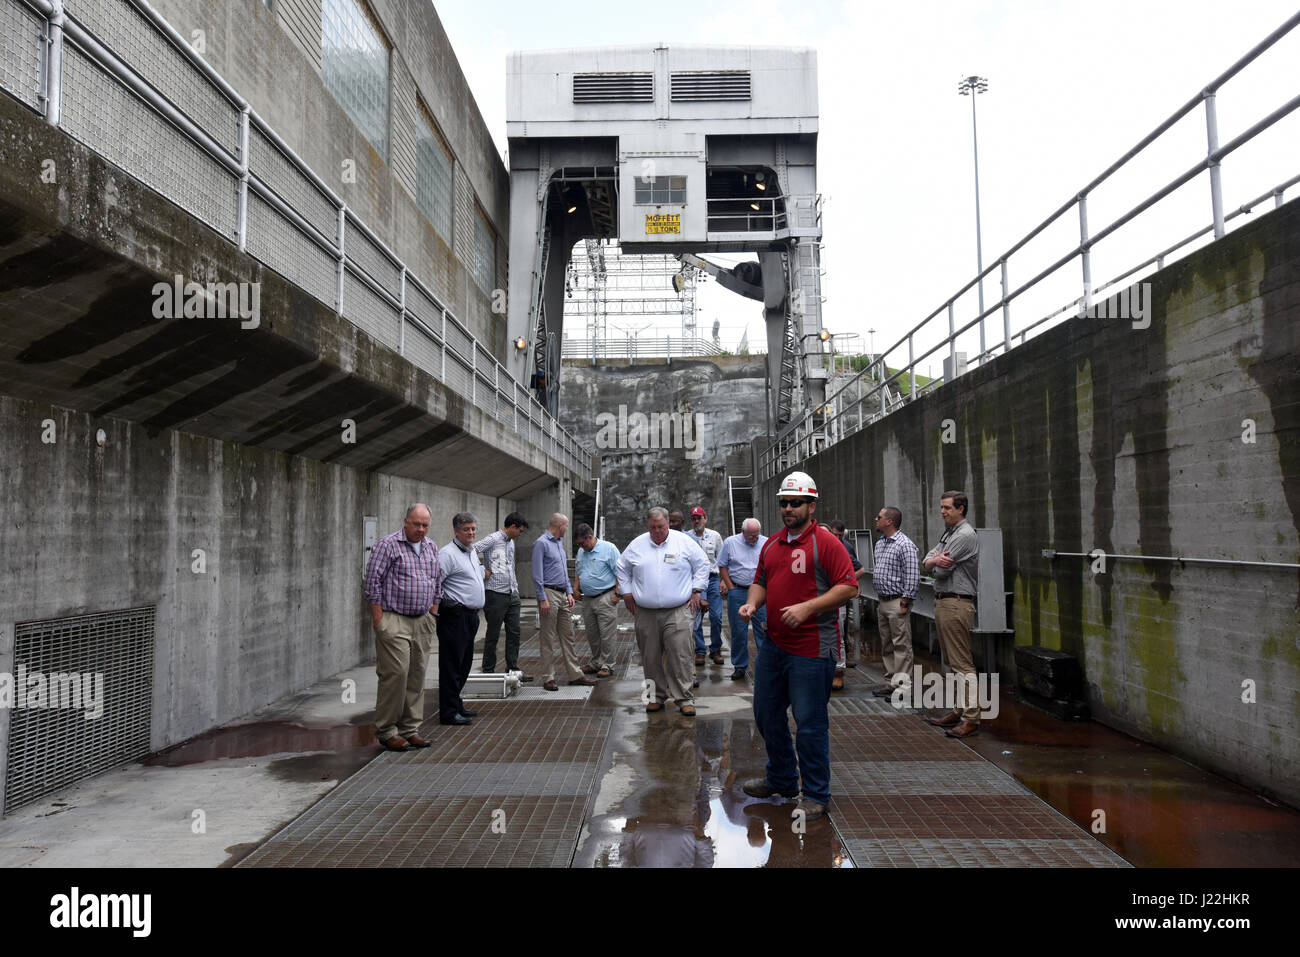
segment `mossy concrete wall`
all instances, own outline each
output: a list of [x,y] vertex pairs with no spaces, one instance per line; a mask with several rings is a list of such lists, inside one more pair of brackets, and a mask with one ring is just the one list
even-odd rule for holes
[[[1300,805],[1300,576],[1296,569],[1114,559],[1095,571],[1091,559],[1042,557],[1042,550],[1285,563],[1300,562],[1300,202],[1293,201],[1151,277],[1151,326],[1142,330],[1126,320],[1074,318],[804,462],[821,487],[822,509],[865,529],[880,506],[897,504],[904,512],[904,530],[926,551],[940,535],[939,496],[947,488],[967,491],[975,525],[1003,529],[1007,588],[1013,592],[1015,643],[1047,646],[1079,656],[1096,718],[1289,802]],[[774,521],[772,479],[757,499],[767,525]],[[1010,641],[998,653],[1003,676],[1015,674]],[[955,423],[955,442],[943,442],[945,420]]]

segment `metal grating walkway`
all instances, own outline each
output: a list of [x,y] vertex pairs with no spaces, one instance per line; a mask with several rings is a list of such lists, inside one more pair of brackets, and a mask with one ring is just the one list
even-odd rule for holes
[[570,702],[538,703],[516,701],[478,702],[479,716],[470,728],[425,728],[435,745],[426,750],[402,753],[383,753],[247,857],[239,866],[347,867],[354,866],[417,867],[567,867],[572,858],[610,720],[608,711]]

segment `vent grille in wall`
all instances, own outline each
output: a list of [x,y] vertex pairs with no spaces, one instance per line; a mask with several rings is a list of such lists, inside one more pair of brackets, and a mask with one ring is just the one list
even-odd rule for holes
[[652,103],[654,99],[653,73],[597,73],[575,74],[573,80],[573,102],[578,103],[630,103],[641,102]]
[[148,754],[150,743],[154,657],[155,607],[148,606],[125,610],[16,624],[13,666],[14,699],[9,725],[4,795],[4,814],[86,777]]
[[751,99],[751,75],[749,71],[719,71],[715,72],[674,72],[671,76],[671,101],[676,102],[725,101],[747,101]]

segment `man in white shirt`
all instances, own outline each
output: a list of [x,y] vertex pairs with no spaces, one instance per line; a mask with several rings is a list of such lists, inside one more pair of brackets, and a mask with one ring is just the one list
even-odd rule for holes
[[635,619],[635,633],[648,683],[646,712],[662,711],[666,699],[674,699],[683,715],[694,716],[696,712],[693,701],[692,616],[701,606],[701,596],[708,584],[709,560],[688,534],[669,529],[667,510],[657,507],[647,513],[648,531],[634,539],[620,555],[617,567],[618,590]]

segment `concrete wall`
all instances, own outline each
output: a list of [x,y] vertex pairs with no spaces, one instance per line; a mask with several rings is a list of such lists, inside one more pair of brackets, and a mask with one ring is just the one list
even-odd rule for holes
[[[1292,202],[1153,276],[1151,328],[1136,330],[1128,320],[1077,319],[1061,325],[805,462],[820,487],[822,506],[860,528],[885,503],[902,507],[905,531],[926,551],[940,535],[939,496],[947,488],[965,489],[975,525],[1003,529],[1008,589],[1013,590],[1015,643],[1055,647],[1080,657],[1095,717],[1296,805],[1300,801],[1300,577],[1295,570],[1114,560],[1096,575],[1086,559],[1041,557],[1042,549],[1289,563],[1300,561],[1300,252],[1300,202]],[[1010,642],[998,656],[1004,675],[1015,673]],[[771,522],[773,479],[759,500]],[[955,423],[955,442],[942,441],[945,419]]]
[[[347,204],[379,236],[503,363],[506,357],[506,316],[491,313],[491,297],[479,289],[469,271],[474,259],[472,221],[459,222],[455,237],[439,237],[416,203],[413,167],[401,162],[398,143],[414,139],[413,118],[399,104],[413,104],[418,90],[456,161],[455,206],[472,214],[476,200],[493,226],[501,253],[494,287],[507,288],[504,251],[508,235],[509,178],[432,4],[379,0],[370,7],[392,47],[390,62],[389,147],[387,158],[381,157],[353,124],[320,76],[320,3],[282,5],[279,15],[259,0],[157,0],[153,7],[187,39],[203,30],[204,57]],[[344,160],[355,162],[355,183],[344,182]],[[311,59],[302,45],[314,35],[316,60]],[[116,6],[122,0],[92,0],[98,5]]]
[[[630,366],[615,359],[611,365],[592,366],[575,360],[565,362],[561,383],[560,422],[584,443],[596,448],[601,460],[602,511],[606,518],[606,537],[620,547],[645,530],[644,512],[655,504],[684,510],[699,504],[709,513],[709,526],[726,536],[731,534],[727,478],[752,474],[750,444],[755,432],[763,430],[764,357],[735,357],[707,359],[675,359],[671,362]],[[689,432],[680,429],[653,436],[651,448],[636,448],[634,414],[657,414],[693,416]],[[631,427],[602,434],[602,423],[618,422],[622,410]]]
[[[139,425],[0,395],[0,479],[6,520],[0,524],[0,673],[14,671],[14,623],[157,605],[151,749],[167,747],[373,657],[373,639],[362,598],[364,516],[377,516],[379,536],[399,529],[409,503],[422,500],[432,509],[431,537],[441,545],[451,540],[450,517],[459,510],[475,512],[485,533],[517,503],[392,475],[375,473],[170,430],[152,435]],[[0,708],[0,761],[5,751],[9,711]],[[193,549],[204,550],[205,573],[193,572]],[[46,418],[55,421],[54,442],[41,440]],[[107,434],[102,448],[95,442],[98,428]]]

